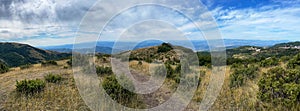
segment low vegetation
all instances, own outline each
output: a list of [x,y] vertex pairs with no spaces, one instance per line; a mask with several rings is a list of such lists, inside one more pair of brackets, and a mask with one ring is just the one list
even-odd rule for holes
[[34,66],[31,65],[33,64],[28,64],[20,66],[20,69],[24,70],[22,69],[28,69]]
[[55,60],[59,60],[67,57],[72,55],[69,53],[61,53],[43,50],[26,44],[12,43],[0,43],[0,56],[1,60],[5,61],[8,66],[11,67],[18,67],[22,65],[31,64],[36,64],[40,62],[40,61]]
[[172,50],[173,49],[171,45],[172,44],[164,43],[162,45],[158,47],[157,53],[164,53]]
[[296,68],[300,69],[300,54],[297,55],[288,62],[287,67],[287,68],[292,69]]
[[262,61],[260,64],[261,67],[270,67],[279,65],[279,60],[278,60],[274,57],[270,57],[272,58],[268,58]]
[[3,73],[5,73],[9,71],[9,67],[4,63],[0,62],[0,74]]
[[49,75],[44,76],[44,79],[48,82],[52,83],[56,83],[61,82],[63,78],[62,77],[61,75],[47,74]]
[[232,64],[231,70],[233,70],[232,74],[230,76],[230,87],[232,88],[236,87],[240,87],[240,86],[244,85],[245,81],[249,79],[250,80],[254,79],[258,74],[259,69],[258,67],[254,65],[242,64],[234,64],[233,66]]
[[[300,57],[299,50],[289,49],[282,49],[273,47],[267,48],[245,46],[243,47],[227,50],[228,57],[227,59],[228,69],[226,72],[224,84],[217,99],[210,110],[257,110],[285,111],[291,110],[300,111]],[[198,88],[190,105],[186,110],[196,110],[198,107],[195,102],[201,102],[208,86],[212,72],[211,66],[212,59],[209,52],[198,52],[197,54],[199,61],[199,67],[194,66],[188,67],[191,61],[187,62],[180,60],[173,49],[177,46],[173,46],[166,43],[159,46],[135,50],[131,53],[129,64],[137,67],[131,67],[134,73],[134,77],[147,80],[143,76],[148,75],[146,67],[155,66],[154,74],[166,74],[166,79],[162,87],[155,93],[147,95],[136,94],[122,87],[120,82],[124,83],[131,90],[135,90],[132,83],[123,75],[121,81],[118,81],[112,70],[109,63],[110,55],[97,55],[97,60],[95,64],[96,68],[87,66],[85,70],[90,71],[95,70],[102,81],[102,86],[112,99],[125,106],[135,108],[146,104],[150,106],[156,106],[168,99],[169,95],[171,96],[180,82],[189,84],[195,82],[195,77],[199,78]],[[12,91],[12,95],[8,96],[3,105],[5,110],[25,110],[33,107],[37,110],[89,110],[80,96],[74,81],[71,69],[67,68],[64,69],[60,66],[66,66],[71,65],[73,61],[75,66],[90,62],[85,59],[90,58],[94,59],[92,56],[78,55],[78,59],[74,60],[52,61],[44,62],[42,66],[54,66],[52,67],[42,67],[38,65],[33,65],[29,67],[26,66],[22,69],[32,69],[38,67],[45,70],[43,72],[39,70],[37,71],[13,69],[8,73],[0,75],[1,80],[9,79],[7,74],[16,73],[20,75],[19,79],[35,77],[36,78],[45,78],[43,79],[17,81],[16,88],[16,92]],[[62,73],[52,72],[49,75],[49,69],[54,70],[62,70],[71,73],[67,76]],[[8,66],[3,67],[0,63],[1,68],[0,73],[8,72]],[[200,76],[194,76],[194,72],[200,72]],[[1,82],[1,88],[9,83]],[[0,111],[2,105],[1,100],[2,95],[0,95]],[[11,79],[12,83],[14,85],[16,79]],[[179,81],[182,78],[186,78],[186,80]],[[26,71],[31,73],[26,75]],[[146,73],[144,75],[140,72]],[[163,65],[158,65],[160,63]],[[15,93],[18,95],[13,95]]]
[[35,80],[28,80],[16,81],[16,88],[17,92],[19,92],[23,94],[32,94],[40,92],[44,90],[46,84],[43,80],[37,79]]
[[52,61],[46,61],[41,63],[42,66],[53,66],[54,64],[54,66],[57,65],[58,65],[56,61],[50,60]]
[[98,75],[102,75],[107,74],[109,75],[113,73],[113,72],[111,67],[99,66],[97,67],[96,68],[96,72]]
[[102,84],[103,87],[106,91],[109,96],[114,100],[115,100],[119,103],[125,105],[131,105],[134,100],[134,97],[135,99],[137,95],[133,92],[130,92],[134,90],[133,82],[132,84],[125,76],[120,77],[120,80],[128,87],[126,88],[130,88],[131,91],[128,90],[122,87],[119,83],[115,75],[111,75],[104,78],[104,80]]
[[275,105],[279,105],[283,106],[287,108],[297,105],[299,105],[300,101],[300,73],[299,69],[292,69],[286,70],[280,67],[276,67],[269,70],[267,73],[263,74],[263,76],[260,80],[258,84],[259,87],[258,98],[262,101],[274,104]]

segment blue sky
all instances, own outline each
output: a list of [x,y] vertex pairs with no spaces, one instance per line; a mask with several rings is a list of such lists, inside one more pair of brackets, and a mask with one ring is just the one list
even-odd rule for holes
[[[30,44],[35,46],[68,44],[73,43],[75,34],[82,19],[91,6],[95,3],[95,0],[85,1],[87,0],[0,0],[0,42],[18,42]],[[300,0],[200,0],[208,9],[215,20],[224,39],[232,39],[287,40],[296,41],[300,40]],[[173,37],[180,33],[174,29],[178,28],[181,29],[182,33],[188,35],[191,39],[203,37],[187,19],[183,18],[180,14],[171,12],[158,7],[150,7],[146,8],[136,7],[137,8],[132,8],[119,15],[113,22],[106,27],[104,35],[105,40],[114,40],[117,31],[121,32],[125,30],[121,27],[132,25],[130,21],[124,22],[124,17],[131,17],[131,21],[147,17],[160,17],[164,20],[174,21],[175,25],[167,24],[148,22],[137,24],[124,32],[125,36],[148,37],[142,35],[160,35],[166,39],[175,39]],[[87,35],[87,40],[82,42],[88,42],[88,36],[98,36],[99,32],[95,31],[88,32],[79,32]],[[210,26],[211,22],[204,21],[200,24]],[[91,24],[95,23],[106,22],[104,21],[91,21]],[[114,10],[109,7],[104,11]],[[152,27],[151,24],[158,24]],[[101,13],[102,9],[98,11]],[[205,13],[199,13],[200,15]]]

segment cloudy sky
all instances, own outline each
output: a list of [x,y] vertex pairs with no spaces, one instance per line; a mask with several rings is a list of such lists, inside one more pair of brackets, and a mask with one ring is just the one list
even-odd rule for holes
[[[97,0],[11,0],[0,0],[0,42],[16,42],[27,43],[36,46],[44,46],[66,44],[73,43],[76,32],[82,20],[85,16],[87,12],[94,11],[98,11],[94,18],[105,16],[106,15],[101,15],[101,11],[106,11],[115,9],[115,7],[107,7],[104,9],[98,8],[90,9]],[[295,41],[300,40],[300,0],[200,0],[208,9],[216,22],[224,39],[248,39],[271,40],[288,40]],[[171,37],[181,34],[177,31],[173,31],[177,28],[181,30],[183,34],[189,35],[191,39],[199,38],[201,35],[198,30],[194,30],[194,26],[188,20],[178,13],[173,13],[172,11],[154,6],[149,6],[147,7],[137,7],[126,10],[111,20],[112,22],[108,24],[103,34],[106,37],[105,40],[112,40],[117,36],[115,32],[119,30],[129,38],[133,36],[142,36],[146,38],[148,37],[146,35],[156,34],[168,39],[175,39]],[[136,24],[136,27],[132,24],[134,20],[149,17],[154,18],[162,18],[161,21],[173,21],[174,25],[168,24],[162,24],[157,21],[157,23],[147,22]],[[98,31],[89,31],[87,32],[77,32],[96,36],[100,35]],[[203,21],[199,24],[210,26],[210,22]],[[90,20],[91,23],[95,23],[106,22],[104,21],[96,21]],[[124,26],[131,28],[124,31]],[[195,10],[195,8],[191,8],[190,10]],[[88,38],[87,40],[82,42],[88,42]],[[167,36],[173,36],[168,38]],[[132,40],[136,39],[128,39]]]

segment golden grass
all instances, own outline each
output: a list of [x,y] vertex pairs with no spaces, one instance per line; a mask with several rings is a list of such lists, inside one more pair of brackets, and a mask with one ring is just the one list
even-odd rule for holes
[[[68,65],[66,63],[67,60],[58,61],[59,66],[42,67],[40,64],[36,64],[32,67],[28,69],[12,68],[10,72],[0,75],[0,110],[81,110],[89,110],[80,96],[74,81],[72,72],[72,68],[66,69],[63,67]],[[253,80],[246,80],[246,84],[238,88],[233,89],[228,86],[230,82],[229,77],[231,73],[230,67],[227,67],[226,70],[224,83],[217,99],[214,103],[210,110],[214,111],[217,110],[240,110],[244,111],[253,110],[295,110],[295,111],[300,110],[300,107],[294,107],[291,109],[286,109],[281,106],[275,106],[271,104],[261,102],[257,97],[258,88],[257,84],[263,72],[267,72],[268,68],[261,68],[258,76]],[[42,92],[29,97],[18,93],[15,90],[15,86],[16,80],[33,79],[40,78],[38,79],[43,79],[43,77],[50,73],[56,74],[60,74],[65,78],[61,83],[57,84],[51,83],[47,83],[45,90]],[[153,107],[166,101],[173,94],[175,87],[173,81],[167,79],[163,87],[162,87],[156,92],[151,95],[140,95],[139,98],[141,98],[143,102],[149,102],[145,107]],[[196,102],[201,102],[206,91],[206,89],[210,80],[211,70],[204,67],[200,67],[194,70],[198,71],[197,72],[201,70],[207,73],[201,77],[201,82],[194,96],[192,101],[186,109],[187,110],[198,110],[199,104]],[[131,61],[129,64],[131,68],[147,75],[143,75],[147,77],[149,73],[149,69],[150,63],[143,62],[140,66],[137,61]],[[98,66],[104,64],[100,61],[96,61]],[[104,63],[105,66],[110,64],[108,63]],[[281,66],[285,65],[282,62]]]
[[[74,86],[75,82],[73,78],[72,69],[64,69],[63,66],[66,66],[66,60],[58,61],[58,66],[43,67],[39,64],[35,64],[30,68],[21,70],[20,68],[13,68],[10,72],[0,75],[0,105],[0,110],[13,110],[11,111],[18,110],[88,110],[87,106],[84,103],[79,94],[75,85]],[[16,93],[15,88],[16,80],[20,81],[26,79],[43,79],[45,75],[50,73],[55,74],[61,74],[64,79],[60,84],[47,83],[45,90],[43,92],[30,96],[25,96],[27,95]]]

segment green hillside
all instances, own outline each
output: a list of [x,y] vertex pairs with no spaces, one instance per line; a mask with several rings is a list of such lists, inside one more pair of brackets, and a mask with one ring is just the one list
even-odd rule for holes
[[47,60],[55,60],[63,58],[70,56],[70,54],[65,53],[61,53],[50,51],[48,51],[36,48],[29,45],[16,43],[0,43],[0,59],[6,63],[9,67],[13,67],[28,64],[33,64],[41,62]]

